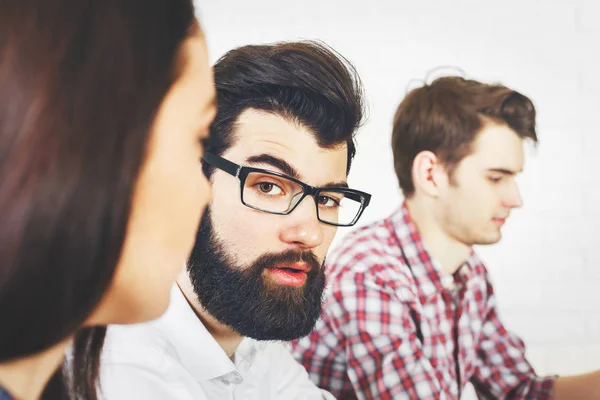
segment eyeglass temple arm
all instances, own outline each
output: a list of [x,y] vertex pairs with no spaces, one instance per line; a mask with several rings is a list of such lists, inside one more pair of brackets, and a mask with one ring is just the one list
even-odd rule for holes
[[224,171],[233,176],[238,177],[239,172],[241,168],[239,165],[232,162],[214,154],[207,152],[205,152],[202,159],[211,165]]
[[[346,197],[352,200],[354,200],[362,203],[364,207],[368,206],[370,202],[371,196],[370,194],[364,192],[358,191],[354,192],[349,190],[345,188],[340,188],[340,189],[345,196]],[[322,191],[327,191],[327,189],[322,189]]]

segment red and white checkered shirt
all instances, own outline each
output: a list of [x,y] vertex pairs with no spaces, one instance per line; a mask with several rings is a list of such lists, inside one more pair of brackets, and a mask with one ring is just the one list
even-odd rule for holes
[[388,218],[357,230],[346,237],[342,245],[329,256],[327,267],[329,288],[326,292],[323,314],[312,333],[292,344],[294,355],[304,364],[315,383],[340,399],[458,399],[466,383],[470,381],[481,399],[550,399],[553,388],[554,377],[538,377],[526,359],[524,342],[505,329],[498,316],[494,292],[485,267],[473,251],[457,272],[452,275],[442,273],[438,263],[431,259],[422,242],[404,203],[401,208]]

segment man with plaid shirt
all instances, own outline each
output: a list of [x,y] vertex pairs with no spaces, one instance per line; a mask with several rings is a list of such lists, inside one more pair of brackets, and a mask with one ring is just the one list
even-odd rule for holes
[[512,209],[521,206],[522,202],[514,177],[523,169],[523,139],[537,140],[534,105],[527,97],[502,85],[489,85],[456,77],[445,77],[410,92],[400,105],[395,116],[392,140],[395,170],[406,201],[391,216],[351,233],[329,257],[327,263],[329,289],[325,297],[323,314],[312,333],[293,344],[294,354],[305,366],[314,382],[340,399],[458,399],[466,383],[471,382],[481,399],[591,399],[600,397],[600,376],[599,372],[577,377],[538,377],[525,357],[524,343],[504,327],[497,314],[496,298],[485,267],[471,248],[476,244],[491,244],[500,241],[502,227]]

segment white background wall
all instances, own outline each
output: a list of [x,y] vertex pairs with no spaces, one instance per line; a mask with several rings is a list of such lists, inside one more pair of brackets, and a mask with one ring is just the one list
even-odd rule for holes
[[[532,98],[537,107],[540,144],[537,149],[529,149],[525,170],[520,180],[525,207],[514,213],[504,229],[504,240],[499,244],[479,249],[491,272],[500,302],[500,311],[506,325],[524,338],[530,359],[539,373],[572,374],[600,368],[600,234],[600,171],[598,167],[600,150],[600,2],[596,0],[507,0],[502,1],[450,0],[409,1],[405,0],[304,0],[298,1],[268,0],[199,0],[198,12],[207,36],[211,63],[230,48],[246,44],[298,39],[321,39],[342,53],[355,64],[364,82],[369,102],[369,119],[358,135],[358,151],[350,177],[350,184],[374,194],[372,202],[362,219],[361,225],[386,216],[402,201],[393,170],[390,142],[392,116],[411,79],[424,79],[429,70],[442,65],[458,66],[476,80],[498,81],[515,88]],[[348,232],[340,230],[337,240]],[[474,398],[469,392],[464,398]]]

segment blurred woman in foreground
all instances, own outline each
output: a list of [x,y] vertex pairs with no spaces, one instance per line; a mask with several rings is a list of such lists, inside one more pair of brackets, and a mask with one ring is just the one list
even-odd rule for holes
[[[190,0],[4,0],[0,5],[0,386],[4,396],[19,399],[95,398],[100,353],[106,325],[137,323],[156,318],[166,310],[172,283],[183,267],[192,246],[201,214],[211,195],[199,161],[203,151],[202,145],[215,112],[214,89],[203,36]],[[69,368],[59,368],[69,345],[73,345]]]

